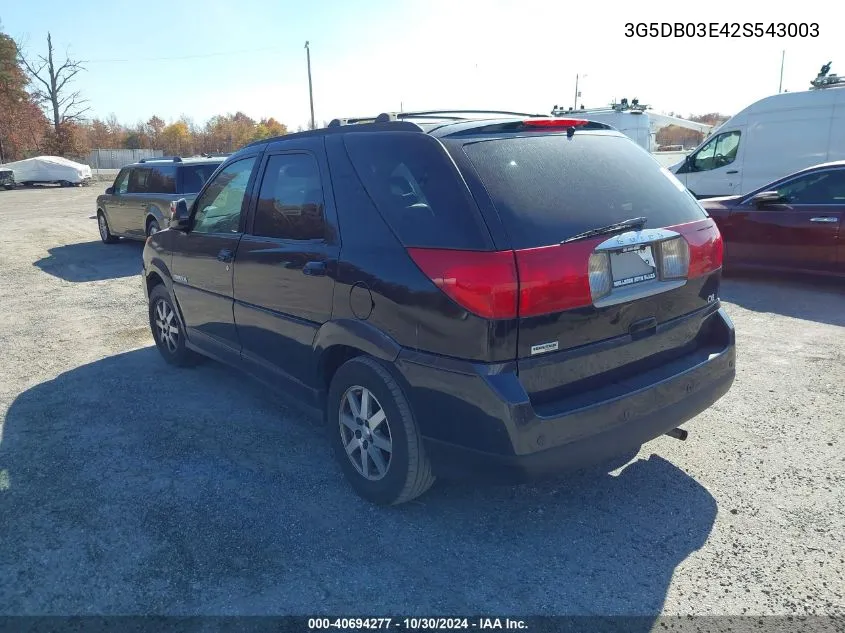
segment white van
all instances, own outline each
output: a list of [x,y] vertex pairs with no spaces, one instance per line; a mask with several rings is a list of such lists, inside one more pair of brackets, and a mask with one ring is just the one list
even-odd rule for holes
[[845,159],[845,87],[838,86],[800,92],[779,94],[765,98],[744,109],[721,126],[683,161],[669,168],[693,194],[700,198],[727,195],[742,195],[798,170],[821,163]]

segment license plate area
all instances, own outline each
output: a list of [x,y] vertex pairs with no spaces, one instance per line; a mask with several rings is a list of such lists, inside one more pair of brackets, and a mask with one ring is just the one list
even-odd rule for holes
[[609,261],[612,278],[612,286],[614,290],[624,288],[643,283],[654,281],[658,277],[654,250],[651,245],[636,245],[609,252]]

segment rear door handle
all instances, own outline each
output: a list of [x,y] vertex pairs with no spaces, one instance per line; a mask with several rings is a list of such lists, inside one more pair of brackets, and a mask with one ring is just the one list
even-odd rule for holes
[[327,270],[326,263],[322,261],[309,261],[303,266],[302,271],[303,274],[311,276],[325,276]]
[[825,216],[823,217],[814,217],[810,219],[811,222],[818,223],[835,223],[839,221],[838,217]]
[[738,173],[738,170],[731,170],[724,173],[729,174],[734,174]]
[[223,249],[218,252],[217,256],[217,260],[226,263],[228,263],[232,261],[234,254],[232,250],[228,249]]

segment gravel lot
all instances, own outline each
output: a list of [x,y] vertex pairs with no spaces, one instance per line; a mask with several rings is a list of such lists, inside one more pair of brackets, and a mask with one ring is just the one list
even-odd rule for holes
[[481,613],[494,615],[567,614],[845,614],[845,283],[734,277],[723,284],[723,298],[736,324],[739,350],[737,382],[725,398],[688,425],[690,440],[656,439],[622,470],[578,474],[537,486],[483,487],[440,482],[416,503],[385,510],[361,502],[342,480],[316,422],[306,419],[293,404],[211,361],[191,371],[169,368],[152,345],[140,283],[140,243],[100,244],[93,213],[98,186],[71,189],[45,188],[0,192],[0,304],[2,308],[0,394],[0,614],[308,614],[326,612],[364,615]]

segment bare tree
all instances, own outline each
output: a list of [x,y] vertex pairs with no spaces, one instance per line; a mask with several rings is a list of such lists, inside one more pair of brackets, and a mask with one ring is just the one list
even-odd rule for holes
[[85,114],[90,108],[84,105],[88,101],[81,97],[81,93],[77,91],[71,92],[69,82],[80,72],[86,70],[82,61],[73,60],[66,55],[64,62],[58,66],[54,60],[54,51],[49,31],[47,37],[48,52],[47,57],[40,55],[34,60],[28,60],[18,51],[20,61],[34,80],[42,85],[37,85],[33,95],[43,103],[49,103],[54,129],[57,135],[61,132],[63,124],[77,122],[83,120]]

